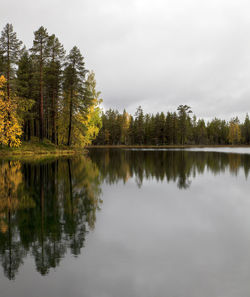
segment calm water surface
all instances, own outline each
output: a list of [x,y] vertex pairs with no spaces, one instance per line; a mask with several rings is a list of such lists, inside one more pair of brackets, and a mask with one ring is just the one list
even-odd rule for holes
[[87,156],[43,161],[18,161],[0,160],[0,297],[7,297],[198,297],[245,297],[250,295],[250,150],[241,151],[236,149],[235,152],[185,151],[91,150]]

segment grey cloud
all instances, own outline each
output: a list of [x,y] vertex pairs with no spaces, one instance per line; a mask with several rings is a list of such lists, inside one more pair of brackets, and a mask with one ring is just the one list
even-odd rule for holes
[[250,90],[249,86],[250,76],[250,21],[248,13],[250,6],[249,1],[241,0],[202,1],[198,0],[157,0],[153,1],[145,0],[92,0],[52,1],[10,0],[1,4],[0,19],[1,28],[7,22],[11,22],[20,37],[27,45],[31,46],[34,31],[41,25],[47,27],[49,32],[56,34],[68,51],[74,44],[78,45],[86,58],[86,66],[90,69],[94,69],[104,102],[104,108],[117,108],[121,110],[125,108],[133,113],[138,105],[142,105],[146,112],[166,111],[174,109],[180,104],[190,104],[198,117],[210,118],[214,116],[221,116],[227,119],[237,114],[243,118],[245,113],[250,110]]

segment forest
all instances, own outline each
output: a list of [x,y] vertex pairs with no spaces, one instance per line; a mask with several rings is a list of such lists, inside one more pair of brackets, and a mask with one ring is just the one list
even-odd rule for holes
[[74,46],[67,55],[59,40],[54,34],[49,35],[46,28],[42,26],[34,33],[33,46],[28,50],[19,39],[11,24],[6,24],[1,33],[0,42],[0,146],[11,147],[19,147],[23,140],[27,142],[36,140],[42,142],[47,141],[55,145],[84,147],[91,144],[96,145],[229,145],[250,144],[250,122],[248,114],[242,124],[236,116],[229,121],[216,118],[208,122],[195,116],[189,105],[179,105],[176,112],[161,112],[154,114],[145,114],[140,105],[133,116],[125,110],[121,113],[117,110],[110,109],[105,112],[100,108],[101,99],[100,94],[96,89],[96,81],[94,72],[85,69],[85,61],[80,49]]
[[188,145],[226,145],[231,144],[235,145],[246,144],[250,144],[250,121],[247,113],[243,124],[239,122],[238,117],[232,118],[229,122],[216,118],[208,122],[203,119],[199,119],[194,115],[190,107],[186,105],[179,105],[176,112],[172,112],[151,114],[144,114],[143,110],[140,105],[136,111],[134,117],[124,110],[122,114],[117,110],[110,109],[102,114],[102,126],[97,137],[92,144],[101,145]]
[[79,48],[74,46],[67,55],[59,40],[54,34],[49,35],[46,28],[42,26],[34,33],[33,46],[28,50],[19,39],[11,24],[6,24],[1,33],[0,42],[0,145],[10,147],[19,147],[22,141],[28,141],[35,139],[42,141],[47,140],[56,145],[79,146],[86,146],[97,135],[101,126],[100,109],[100,92],[96,91],[95,73],[86,69],[84,58]]

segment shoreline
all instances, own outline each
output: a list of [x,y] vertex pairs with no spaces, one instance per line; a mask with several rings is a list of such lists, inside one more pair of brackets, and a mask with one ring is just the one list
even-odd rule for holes
[[123,148],[132,149],[144,149],[144,148],[148,149],[152,148],[153,149],[179,149],[198,148],[250,148],[250,145],[90,145],[92,146],[87,146],[86,149],[125,149]]
[[64,157],[78,155],[82,154],[84,155],[88,153],[88,150],[97,149],[139,149],[153,149],[157,150],[166,149],[178,149],[205,148],[250,148],[250,145],[92,145],[81,148],[58,146],[54,145],[50,143],[29,143],[27,142],[22,144],[19,148],[0,147],[0,158],[7,158],[16,159],[25,158],[30,159],[32,158],[37,159],[59,157]]
[[17,157],[18,158],[22,157],[33,158],[37,158],[58,157],[71,156],[77,154],[82,154],[86,153],[86,149],[84,148],[77,148],[71,147],[57,146],[53,144],[44,142],[41,143],[37,142],[24,142],[19,148],[0,147],[0,158],[8,157],[13,158]]

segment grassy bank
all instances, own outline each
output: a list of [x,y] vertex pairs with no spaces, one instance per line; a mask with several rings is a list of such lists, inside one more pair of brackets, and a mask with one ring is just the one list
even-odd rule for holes
[[100,148],[106,149],[108,148],[125,149],[123,148],[131,149],[135,149],[133,148],[140,149],[149,148],[156,149],[160,149],[164,148],[169,149],[176,149],[195,148],[250,148],[250,145],[94,145],[86,147],[87,149]]
[[37,140],[33,140],[30,142],[23,142],[21,146],[17,148],[1,147],[0,148],[0,157],[21,157],[26,156],[24,157],[55,156],[64,156],[82,153],[84,153],[84,149],[77,148],[64,146],[57,146],[46,140],[42,142],[40,142]]

